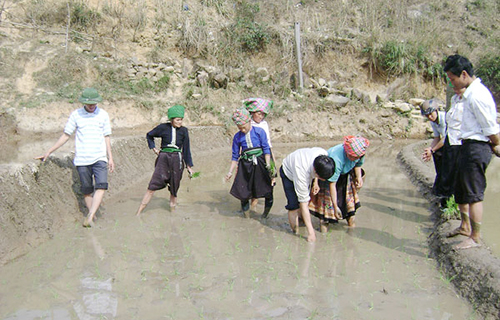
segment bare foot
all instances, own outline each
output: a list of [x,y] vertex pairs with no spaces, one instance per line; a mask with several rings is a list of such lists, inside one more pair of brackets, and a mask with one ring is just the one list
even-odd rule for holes
[[470,231],[464,230],[466,229],[462,229],[459,227],[447,233],[446,236],[448,238],[454,237],[458,235],[463,235],[469,237],[470,237]]
[[91,218],[90,220],[87,218],[86,218],[83,223],[83,225],[82,223],[83,227],[87,228],[94,227],[94,224]]
[[354,228],[356,226],[355,223],[355,216],[352,216],[347,219],[348,227],[350,227]]
[[309,242],[314,242],[316,241],[316,237],[315,233],[311,233],[313,234],[308,235],[307,240]]
[[465,240],[458,244],[453,247],[454,250],[459,250],[472,248],[476,248],[481,246],[482,245],[469,237]]

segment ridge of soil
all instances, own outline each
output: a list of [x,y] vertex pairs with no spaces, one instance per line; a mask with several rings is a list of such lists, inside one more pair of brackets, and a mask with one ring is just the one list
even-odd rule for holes
[[409,145],[403,148],[397,157],[404,171],[408,176],[412,183],[418,187],[424,197],[432,203],[432,216],[434,220],[434,228],[428,238],[431,256],[438,262],[438,267],[445,276],[447,281],[451,282],[462,297],[466,298],[478,312],[486,319],[500,319],[500,259],[494,255],[485,245],[479,248],[455,251],[452,248],[456,241],[446,237],[447,233],[459,226],[460,222],[456,220],[446,220],[440,215],[439,203],[431,192],[434,179],[433,167],[425,165],[420,158],[417,150],[422,150],[427,140]]

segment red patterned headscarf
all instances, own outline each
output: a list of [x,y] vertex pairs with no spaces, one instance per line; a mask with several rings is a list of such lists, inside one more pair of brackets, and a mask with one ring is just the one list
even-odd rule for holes
[[251,117],[249,111],[243,108],[239,108],[241,109],[236,109],[233,113],[232,118],[233,122],[237,125],[244,125],[249,122],[250,122]]
[[358,159],[365,155],[367,149],[369,145],[369,140],[363,137],[357,136],[345,136],[343,140],[343,144],[344,150],[349,158],[352,159]]
[[249,112],[255,112],[260,111],[267,115],[270,111],[273,105],[273,101],[261,98],[250,98],[243,100],[243,103],[246,108]]

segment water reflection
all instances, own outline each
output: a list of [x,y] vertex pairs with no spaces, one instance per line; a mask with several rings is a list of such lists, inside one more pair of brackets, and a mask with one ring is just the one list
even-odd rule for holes
[[[225,172],[219,165],[231,157],[229,149],[198,160],[199,179],[183,180],[179,194],[179,204],[175,212],[168,211],[168,191],[155,193],[154,206],[148,206],[139,219],[134,215],[150,176],[133,184],[124,192],[106,204],[106,215],[99,220],[98,228],[87,230],[75,225],[28,255],[2,267],[0,274],[0,319],[117,319],[298,319],[447,319],[475,319],[472,311],[456,294],[435,268],[434,262],[428,259],[425,229],[431,224],[425,202],[395,165],[395,147],[386,152],[380,150],[386,146],[374,148],[381,156],[372,156],[365,164],[369,177],[360,195],[362,205],[357,214],[357,228],[351,229],[342,221],[331,226],[326,234],[317,233],[318,240],[311,244],[289,232],[284,196],[280,184],[275,188],[275,204],[268,219],[262,220],[259,212],[246,220],[239,211],[239,201],[229,195],[229,186],[221,181]],[[299,146],[275,146],[278,162],[292,149]]]

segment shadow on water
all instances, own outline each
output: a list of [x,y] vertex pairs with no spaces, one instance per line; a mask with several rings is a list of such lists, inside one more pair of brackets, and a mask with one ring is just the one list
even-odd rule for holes
[[385,188],[372,188],[366,192],[366,195],[391,203],[396,203],[402,205],[415,206],[420,207],[424,206],[424,202],[422,201],[422,197],[418,193],[410,194],[405,195],[406,198],[412,198],[415,200],[403,199],[401,197],[401,189]]
[[385,214],[390,215],[402,220],[420,223],[429,220],[429,216],[418,213],[415,212],[393,207],[367,201],[363,201],[362,206],[379,212]]
[[390,249],[395,250],[407,254],[424,258],[428,256],[422,253],[422,250],[426,248],[421,242],[411,239],[399,238],[385,231],[361,227],[357,227],[355,228],[348,228],[346,232],[351,236],[366,241],[375,243]]

